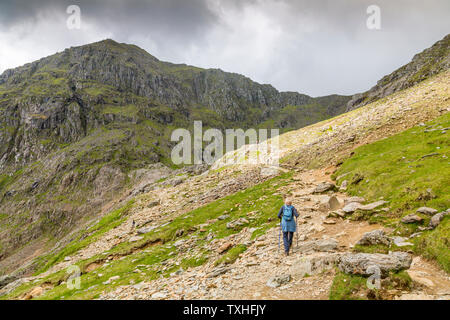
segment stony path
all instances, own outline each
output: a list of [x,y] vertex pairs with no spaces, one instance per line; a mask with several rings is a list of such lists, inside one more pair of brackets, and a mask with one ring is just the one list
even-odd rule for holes
[[[367,232],[380,229],[390,232],[381,226],[362,221],[352,221],[330,216],[330,209],[326,205],[331,195],[313,193],[314,189],[322,182],[331,180],[329,176],[333,168],[295,173],[291,183],[278,189],[280,194],[291,194],[293,204],[301,214],[298,220],[298,239],[294,237],[293,252],[287,258],[278,247],[279,235],[279,228],[273,228],[255,240],[250,239],[253,230],[245,228],[238,233],[223,239],[213,240],[210,245],[211,255],[209,261],[204,265],[173,274],[168,278],[161,278],[148,282],[122,286],[101,295],[99,299],[299,299],[328,299],[335,272],[334,261],[338,255],[351,251],[352,246]],[[145,206],[150,200],[142,200],[143,208],[133,212],[127,222],[104,235],[99,241],[82,250],[70,259],[53,267],[51,272],[64,267],[77,259],[85,258],[108,249],[116,243],[127,240],[136,233],[129,226],[131,219],[141,222],[150,219],[158,221],[170,213],[177,214],[184,210],[188,211],[205,203],[195,196],[205,198],[207,187],[199,189],[195,179],[176,187],[162,190],[156,194],[160,202],[177,204],[178,211],[167,205],[168,211],[161,214],[160,205],[149,208]],[[409,272],[416,284],[413,291],[402,295],[397,299],[449,299],[450,278],[433,264],[415,256]],[[249,248],[231,265],[214,266],[214,262],[220,255],[216,248],[228,243],[232,246],[243,243]],[[192,192],[191,196],[196,199],[186,205],[185,197],[176,198],[183,192]],[[349,196],[335,191],[333,194],[342,205]],[[196,241],[185,241],[185,249],[190,249]],[[211,183],[224,179],[219,176],[211,179]]]
[[[304,278],[305,261],[307,270],[310,261],[323,259],[347,251],[365,232],[381,228],[376,225],[370,225],[366,222],[353,222],[341,219],[327,220],[328,210],[318,210],[325,195],[311,194],[319,182],[330,179],[323,171],[312,171],[296,174],[294,182],[279,191],[286,192],[291,191],[293,195],[293,203],[298,209],[300,214],[298,234],[301,240],[294,239],[294,248],[290,256],[286,257],[278,247],[278,228],[271,229],[264,235],[255,240],[235,263],[226,267],[226,272],[217,276],[211,276],[211,272],[221,268],[213,267],[212,263],[186,271],[178,275],[173,275],[168,279],[159,279],[152,282],[120,287],[113,292],[103,295],[101,299],[145,299],[156,298],[179,299],[327,299],[335,272],[332,264],[328,265],[323,269],[314,270]],[[337,240],[337,246],[329,251],[319,252],[315,250],[304,250],[309,244],[323,240],[330,240],[331,237]],[[291,280],[276,288],[267,286],[267,280],[278,275],[282,276],[291,275]],[[235,244],[249,241],[251,230],[243,229],[240,234],[233,236],[233,239],[224,239],[224,241],[231,241]],[[337,193],[338,199],[343,202],[345,195]]]

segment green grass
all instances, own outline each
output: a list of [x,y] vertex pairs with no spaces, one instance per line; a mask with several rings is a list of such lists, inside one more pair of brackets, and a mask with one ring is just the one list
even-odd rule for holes
[[130,201],[125,206],[113,211],[105,216],[94,226],[85,231],[81,232],[77,238],[57,253],[53,255],[40,257],[40,259],[44,265],[35,273],[38,274],[47,271],[51,267],[65,258],[73,254],[86,247],[97,240],[102,235],[108,231],[121,224],[125,219],[126,214],[131,208],[134,202]]
[[[23,285],[8,296],[0,297],[2,299],[12,299],[17,297],[42,283],[51,283],[55,286],[38,299],[93,299],[98,297],[101,293],[110,291],[120,285],[140,282],[168,276],[181,268],[184,270],[202,265],[209,260],[208,247],[210,240],[205,240],[206,235],[211,232],[215,234],[215,239],[222,238],[241,231],[244,227],[256,227],[259,235],[276,224],[276,219],[268,219],[274,217],[282,203],[282,199],[277,190],[290,181],[292,173],[286,173],[252,187],[223,198],[184,214],[172,220],[169,224],[160,227],[145,235],[143,240],[132,242],[123,242],[104,253],[76,263],[82,271],[81,279],[82,287],[78,290],[69,290],[64,282],[68,276],[64,270],[47,276],[38,283]],[[88,232],[81,235],[60,252],[46,259],[47,264],[42,267],[40,273],[56,263],[96,240],[101,234],[122,223],[126,208],[121,208],[120,212],[116,211],[107,216]],[[232,264],[247,247],[241,244],[230,249],[221,258],[219,263]],[[186,240],[194,238],[198,240],[193,251],[189,250],[185,252],[178,251],[174,244],[177,240]],[[246,217],[250,223],[231,229],[226,227],[227,222],[232,221],[241,217]],[[96,271],[87,272],[87,267],[93,263],[101,265]],[[119,275],[120,279],[111,284],[104,284],[110,277]],[[223,220],[214,220],[225,213],[229,214],[230,218]],[[181,229],[185,230],[183,236],[177,238],[174,233]],[[108,257],[117,257],[106,266],[105,262]],[[180,263],[175,263],[175,259],[179,259]],[[143,272],[135,272],[136,268]]]
[[[385,279],[381,279],[380,285],[381,285],[380,289],[369,289],[367,285],[368,277],[357,275],[351,275],[338,271],[334,279],[330,290],[329,297],[330,300],[356,300],[379,299],[385,299],[386,293],[390,290],[394,289],[403,291],[412,289],[412,280],[406,271],[400,271],[395,273],[391,272]],[[390,299],[389,294],[387,299]]]
[[367,278],[362,276],[346,274],[342,272],[338,272],[335,277],[332,284],[330,291],[329,298],[331,300],[365,300],[367,299],[365,295],[362,296],[358,294],[360,291],[367,288]]
[[448,273],[450,273],[450,217],[446,216],[435,230],[425,232],[415,240],[415,245],[413,249],[415,253],[420,254],[427,258],[431,259],[435,259],[444,270]]
[[235,262],[239,257],[239,255],[247,250],[246,246],[242,244],[240,244],[230,249],[221,257],[215,262],[215,265],[226,264],[231,264]]
[[[390,208],[388,212],[374,210],[364,214],[356,213],[351,219],[365,219],[373,222],[382,223],[395,229],[396,234],[409,235],[417,231],[418,225],[414,224],[407,225],[400,222],[401,217],[416,212],[417,208],[424,206],[431,207],[443,211],[450,207],[450,158],[450,146],[449,131],[443,133],[440,129],[450,127],[450,112],[427,123],[423,126],[417,126],[391,137],[357,148],[352,156],[341,165],[333,177],[348,173],[345,177],[339,178],[338,185],[344,180],[350,181],[347,191],[350,195],[365,197],[368,202],[384,199],[390,202],[385,206]],[[450,263],[449,246],[450,232],[448,224],[448,217],[441,225],[433,231],[428,231],[415,240],[415,251],[435,260],[449,273]],[[423,224],[427,225],[430,220],[429,216],[419,214],[425,219]]]

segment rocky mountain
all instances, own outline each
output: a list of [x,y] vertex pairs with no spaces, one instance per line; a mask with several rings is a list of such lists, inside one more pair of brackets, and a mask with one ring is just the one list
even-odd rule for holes
[[[102,218],[71,234],[67,242],[63,241],[45,253],[40,250],[33,261],[37,271],[32,275],[23,276],[17,271],[0,278],[0,299],[255,299],[449,299],[449,277],[448,239],[450,234],[448,171],[450,110],[449,71],[445,71],[423,82],[353,111],[303,128],[282,134],[279,138],[282,151],[282,166],[274,171],[264,165],[219,166],[199,174],[172,172],[148,185],[132,184],[129,192],[115,195],[115,205],[108,208]],[[279,223],[275,216],[282,204],[284,195],[289,195],[299,212],[298,229],[290,255],[286,257],[278,247]],[[76,287],[72,271],[74,266],[80,270],[80,285]],[[367,286],[368,280],[378,269],[379,275],[373,283],[378,288]]]
[[[72,48],[15,69],[5,71],[0,78],[0,265],[12,261],[19,265],[26,258],[32,256],[51,240],[55,242],[100,213],[104,205],[132,186],[150,183],[164,178],[174,168],[169,158],[172,145],[170,134],[176,128],[191,128],[194,120],[202,120],[204,128],[244,128],[254,127],[296,129],[343,113],[349,97],[334,95],[316,98],[294,92],[280,92],[270,85],[259,84],[242,75],[161,61],[134,45],[120,44],[111,39],[83,46]],[[199,169],[191,169],[182,172],[191,173]]]
[[[281,299],[402,299],[415,298],[448,299],[450,262],[448,258],[449,228],[448,172],[450,109],[449,70],[445,70],[417,84],[357,109],[305,127],[283,133],[279,138],[282,157],[279,168],[259,164],[228,166],[225,156],[211,167],[202,166],[171,168],[167,160],[168,134],[174,127],[187,126],[194,119],[202,119],[209,125],[269,126],[281,120],[285,129],[303,124],[300,115],[307,114],[317,120],[321,110],[341,110],[345,97],[310,98],[296,93],[279,93],[270,86],[257,84],[242,76],[160,62],[138,48],[107,41],[88,46],[72,49],[4,74],[1,87],[2,139],[7,145],[3,150],[0,184],[0,267],[4,275],[0,276],[0,299]],[[290,256],[284,258],[277,247],[279,221],[274,217],[288,194],[300,213],[298,238]],[[372,273],[366,266],[378,266],[380,273],[380,290],[369,289],[366,278]],[[71,266],[79,267],[80,287],[71,286]],[[135,51],[132,60],[126,53]]]
[[[60,53],[3,73],[0,77],[1,142],[0,157],[2,166],[12,162],[20,166],[36,160],[45,154],[65,144],[74,142],[91,134],[93,130],[115,123],[126,123],[125,127],[142,125],[146,121],[151,122],[146,126],[187,126],[192,119],[203,120],[206,126],[222,128],[230,126],[254,127],[268,119],[278,118],[282,125],[287,120],[278,114],[283,108],[290,106],[304,125],[317,120],[308,120],[308,110],[302,111],[301,106],[314,104],[320,120],[342,113],[347,97],[333,96],[326,101],[293,92],[279,92],[271,86],[258,84],[243,76],[214,69],[202,69],[185,65],[178,65],[160,61],[138,47],[107,40],[93,44],[68,49]],[[147,152],[154,158],[167,156],[154,148],[147,148]],[[154,137],[163,148],[168,142]]]
[[429,48],[415,55],[411,62],[401,67],[390,74],[385,76],[377,82],[377,84],[369,90],[363,93],[355,94],[348,103],[346,111],[350,111],[396,92],[412,86],[432,76],[450,68],[450,34],[449,34]]

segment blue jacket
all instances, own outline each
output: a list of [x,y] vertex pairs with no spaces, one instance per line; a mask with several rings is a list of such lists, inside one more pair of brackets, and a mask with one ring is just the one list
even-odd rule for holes
[[[282,219],[284,204],[280,209],[278,214],[278,218],[281,219],[281,223],[282,231],[285,232],[295,232],[296,230],[296,220],[294,219],[287,221],[284,219]],[[293,211],[294,216],[297,218],[299,215],[295,207],[291,206]]]

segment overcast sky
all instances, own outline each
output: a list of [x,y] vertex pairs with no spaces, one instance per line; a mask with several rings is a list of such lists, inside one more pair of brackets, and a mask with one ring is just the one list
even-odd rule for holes
[[[367,90],[383,76],[411,60],[413,55],[430,46],[450,32],[450,1],[443,0],[257,0],[73,0],[0,0],[0,71],[19,66],[70,47],[110,38],[120,42],[136,44],[161,60],[188,64],[206,68],[216,68],[245,75],[261,83],[270,83],[280,91],[296,91],[314,96],[336,93],[351,94]],[[66,23],[69,16],[65,11],[69,5],[78,5],[81,10],[81,29],[68,30]],[[378,5],[381,15],[381,30],[372,30],[367,27],[366,22],[370,15],[366,11],[370,5]]]

